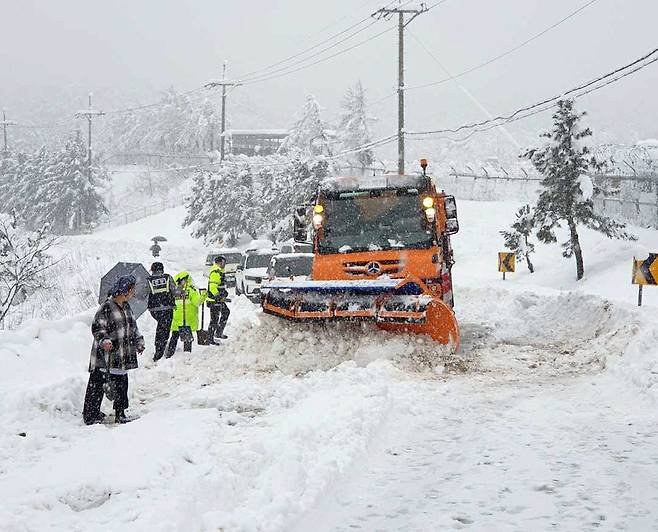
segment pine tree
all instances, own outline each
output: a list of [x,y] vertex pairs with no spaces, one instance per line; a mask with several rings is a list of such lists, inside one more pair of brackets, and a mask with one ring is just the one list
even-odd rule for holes
[[96,188],[109,179],[104,168],[96,166],[89,167],[86,160],[87,156],[86,146],[80,137],[68,140],[64,149],[50,156],[48,161],[41,160],[42,168],[36,176],[32,176],[32,193],[27,199],[33,206],[27,211],[32,213],[32,226],[48,223],[56,234],[75,233],[88,230],[97,224],[99,218],[108,212]]
[[599,165],[586,146],[580,146],[578,141],[592,135],[590,128],[580,129],[579,122],[586,113],[577,113],[574,109],[573,100],[559,100],[557,110],[553,116],[554,123],[552,131],[541,134],[550,141],[544,148],[529,150],[523,155],[529,159],[543,176],[541,183],[543,190],[540,195],[535,208],[535,224],[538,228],[537,236],[541,242],[548,243],[558,242],[555,229],[560,227],[560,222],[565,222],[569,230],[569,238],[562,245],[564,258],[575,256],[578,280],[582,279],[584,272],[583,254],[577,229],[580,224],[603,233],[606,237],[629,240],[636,239],[624,230],[626,226],[606,217],[595,213],[591,195],[594,191],[592,183],[587,174],[590,169],[596,169]]
[[308,95],[304,106],[300,113],[300,117],[290,130],[280,149],[284,153],[293,152],[297,150],[304,156],[314,156],[330,154],[328,139],[328,135],[324,123],[321,118],[321,108],[318,102],[312,95]]
[[[349,151],[371,142],[372,138],[368,124],[369,120],[366,113],[365,92],[360,81],[352,88],[348,88],[342,103],[342,111],[337,134],[340,151]],[[371,148],[344,156],[351,166],[355,166],[365,169],[371,166],[374,160],[374,154]]]
[[516,220],[511,226],[511,230],[507,231],[500,231],[504,239],[506,248],[514,252],[518,259],[525,258],[528,269],[531,273],[534,273],[534,266],[530,260],[530,256],[535,250],[534,244],[528,240],[534,227],[533,213],[530,205],[524,205],[515,214]]

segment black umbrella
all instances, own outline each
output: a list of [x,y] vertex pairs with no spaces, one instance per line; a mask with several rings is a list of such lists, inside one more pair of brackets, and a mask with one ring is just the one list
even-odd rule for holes
[[165,242],[167,241],[166,237],[157,235],[157,236],[152,237],[151,240],[155,242]]
[[118,278],[125,275],[133,275],[136,279],[136,288],[135,295],[130,301],[130,305],[136,318],[142,315],[147,309],[148,297],[150,290],[148,283],[148,278],[149,274],[142,264],[138,263],[119,262],[101,278],[99,297],[99,304],[103,302],[108,297],[108,293]]

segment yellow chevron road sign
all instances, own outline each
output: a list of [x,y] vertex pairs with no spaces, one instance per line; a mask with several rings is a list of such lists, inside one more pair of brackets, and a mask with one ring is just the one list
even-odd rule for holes
[[515,272],[515,254],[512,252],[498,252],[498,271],[503,273],[508,272]]
[[640,285],[654,285],[658,284],[658,254],[651,253],[647,259],[643,260],[633,260],[633,274],[632,283]]

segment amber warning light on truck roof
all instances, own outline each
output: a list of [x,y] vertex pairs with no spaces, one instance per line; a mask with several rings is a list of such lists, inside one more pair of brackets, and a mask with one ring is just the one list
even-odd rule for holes
[[424,159],[420,159],[420,165],[423,171],[423,175],[425,175],[427,166],[428,166],[428,162],[427,159],[423,158]]

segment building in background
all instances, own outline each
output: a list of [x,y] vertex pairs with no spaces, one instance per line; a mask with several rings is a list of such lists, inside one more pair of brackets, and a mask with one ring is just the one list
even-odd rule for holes
[[232,129],[225,131],[223,135],[226,139],[227,147],[227,152],[234,155],[261,156],[270,155],[277,152],[283,141],[288,134],[288,130],[284,129]]

